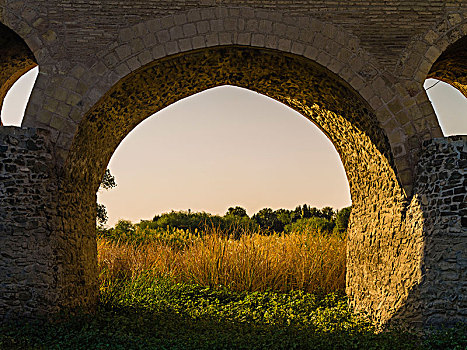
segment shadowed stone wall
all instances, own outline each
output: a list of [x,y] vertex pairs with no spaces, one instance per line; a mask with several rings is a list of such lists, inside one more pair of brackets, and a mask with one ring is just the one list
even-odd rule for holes
[[426,141],[423,150],[418,167],[417,183],[415,192],[420,202],[423,212],[423,233],[424,237],[423,258],[421,269],[422,275],[422,281],[419,292],[422,299],[426,300],[426,304],[422,305],[424,317],[428,323],[438,323],[446,320],[452,323],[461,321],[466,322],[467,314],[467,136],[453,136],[446,138],[442,138]]
[[13,127],[1,127],[0,133],[0,321],[28,317],[32,318],[46,316],[78,306],[82,309],[92,309],[96,304],[98,295],[97,280],[97,259],[95,227],[87,232],[84,231],[84,221],[74,220],[79,214],[80,219],[87,217],[95,223],[95,210],[96,193],[79,189],[88,195],[87,201],[73,193],[67,193],[60,185],[60,176],[49,140],[50,136],[47,130],[25,129]]
[[50,142],[47,142],[47,132],[31,129],[23,129],[12,127],[1,127],[0,132],[0,296],[0,320],[28,316],[45,315],[51,311],[58,311],[57,286],[57,271],[56,252],[54,248],[54,240],[53,226],[56,222],[56,199],[57,188]]
[[[438,138],[425,142],[417,168],[415,189],[411,203],[394,201],[384,208],[377,201],[367,202],[367,206],[375,206],[373,217],[366,212],[352,212],[351,226],[348,247],[347,293],[351,296],[354,308],[369,314],[373,318],[381,313],[391,313],[388,323],[393,324],[403,323],[421,327],[446,323],[466,322],[467,312],[467,213],[466,209],[467,197],[467,136],[454,136],[447,138]],[[378,251],[374,255],[369,251]],[[385,302],[390,306],[386,309]]]

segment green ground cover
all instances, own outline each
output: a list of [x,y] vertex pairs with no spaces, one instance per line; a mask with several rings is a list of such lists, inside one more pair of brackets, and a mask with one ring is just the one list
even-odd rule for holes
[[0,349],[207,349],[448,349],[465,350],[467,346],[467,329],[466,325],[447,330],[442,330],[427,337],[421,337],[407,331],[395,330],[379,333],[363,318],[350,312],[344,295],[334,294],[320,296],[296,291],[287,293],[265,292],[234,292],[224,288],[214,289],[195,285],[179,284],[144,274],[133,280],[107,280],[101,287],[101,301],[97,312],[91,316],[85,314],[58,318],[54,321],[30,323],[20,323],[0,326]]

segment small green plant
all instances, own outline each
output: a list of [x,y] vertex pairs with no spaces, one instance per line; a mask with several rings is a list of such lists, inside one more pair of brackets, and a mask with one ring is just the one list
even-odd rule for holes
[[[104,225],[107,223],[108,217],[107,210],[105,206],[105,205],[97,203],[97,207],[96,220],[98,230],[102,230]],[[106,169],[102,180],[99,189],[109,190],[117,186],[115,179],[115,177],[111,174],[109,169]]]

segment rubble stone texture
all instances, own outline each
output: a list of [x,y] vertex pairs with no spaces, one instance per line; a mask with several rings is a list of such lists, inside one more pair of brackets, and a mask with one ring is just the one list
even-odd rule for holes
[[95,231],[96,192],[109,160],[121,140],[145,118],[176,101],[214,86],[235,85],[267,95],[294,109],[320,127],[339,152],[349,180],[353,208],[348,238],[347,293],[355,310],[367,313],[377,324],[403,323],[418,328],[440,323],[465,322],[467,317],[467,222],[466,201],[467,136],[444,138],[435,114],[422,85],[427,76],[446,81],[465,94],[466,74],[467,3],[460,1],[307,1],[154,1],[55,1],[0,1],[0,102],[17,77],[38,64],[40,71],[21,128],[0,127],[0,322],[20,317],[34,317],[74,308],[94,309],[98,298],[96,238]]

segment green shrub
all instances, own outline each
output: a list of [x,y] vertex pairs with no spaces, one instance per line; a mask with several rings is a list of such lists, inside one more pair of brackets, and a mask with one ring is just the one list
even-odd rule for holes
[[351,210],[351,206],[349,206],[338,211],[336,217],[336,229],[339,233],[343,233],[347,230],[350,218]]
[[324,218],[318,217],[312,217],[310,218],[306,218],[300,219],[293,223],[286,226],[285,228],[285,232],[288,233],[294,232],[299,233],[323,233],[328,234],[332,233],[335,226],[335,222]]

